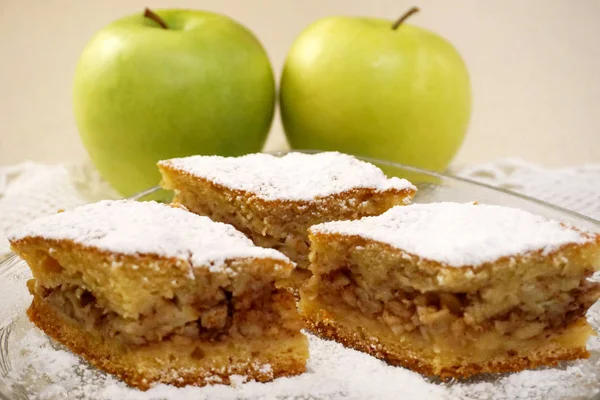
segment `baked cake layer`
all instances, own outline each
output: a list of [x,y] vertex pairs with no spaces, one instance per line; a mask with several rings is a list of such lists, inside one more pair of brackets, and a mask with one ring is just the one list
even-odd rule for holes
[[[395,208],[380,216],[352,222],[333,222],[311,227],[311,269],[313,276],[301,291],[300,311],[316,332],[330,338],[340,338],[351,346],[398,364],[416,368],[420,371],[441,376],[467,376],[475,373],[513,370],[586,355],[585,344],[592,331],[585,320],[585,312],[600,296],[600,285],[587,280],[600,266],[600,239],[598,235],[584,232],[516,210],[473,204],[430,204]],[[501,242],[506,234],[513,243]],[[486,228],[475,228],[475,219]],[[518,230],[534,234],[520,236]],[[461,265],[467,259],[472,265]]]
[[361,188],[371,189],[381,192],[392,190],[397,191],[410,190],[414,191],[415,187],[407,180],[394,177],[388,179],[383,172],[375,166],[349,155],[336,152],[326,152],[311,154],[293,152],[281,156],[259,153],[238,157],[204,156],[195,156],[165,160],[158,163],[158,168],[176,170],[236,191],[250,193],[266,201],[308,201]]
[[264,154],[254,154],[238,158],[210,157],[198,156],[162,161],[158,165],[162,175],[162,186],[175,191],[174,202],[185,205],[191,211],[218,221],[229,223],[247,235],[256,245],[277,249],[295,261],[300,269],[308,267],[309,244],[307,234],[308,227],[325,221],[358,219],[364,216],[379,215],[393,206],[407,204],[417,189],[407,181],[396,178],[386,178],[382,171],[370,164],[360,161],[353,157],[337,153],[302,154],[291,153],[281,157]]
[[506,341],[505,336],[492,333],[481,337],[482,343],[497,343],[501,345],[501,350],[497,348],[489,352],[484,349],[474,349],[458,345],[443,352],[433,352],[431,342],[423,339],[420,333],[398,335],[389,330],[387,326],[349,309],[332,310],[332,305],[301,301],[301,309],[308,321],[309,330],[322,337],[334,340],[346,346],[372,355],[393,365],[405,367],[428,376],[438,376],[443,379],[452,378],[463,378],[484,373],[512,372],[544,366],[555,365],[561,361],[586,358],[590,355],[586,349],[587,340],[594,332],[584,318],[580,318],[561,330],[550,334],[542,340],[535,338],[528,340]]
[[27,312],[30,320],[50,337],[86,359],[91,365],[117,376],[131,386],[146,390],[155,382],[167,383],[175,386],[219,384],[230,384],[230,376],[237,375],[261,382],[267,382],[277,377],[297,375],[305,371],[308,354],[307,338],[299,332],[289,335],[283,334],[268,341],[258,338],[249,340],[228,338],[222,341],[201,340],[179,335],[174,335],[163,341],[144,346],[130,347],[86,329],[77,323],[65,318],[61,313],[34,295],[34,300]]
[[[221,371],[220,376],[227,374],[228,355],[240,365],[253,365],[248,371],[254,376],[253,368],[267,368],[262,361],[275,357],[278,346],[299,346],[290,354],[281,354],[294,367],[286,373],[291,374],[305,364],[308,355],[307,342],[299,331],[303,325],[297,312],[293,294],[279,286],[286,281],[294,267],[288,258],[273,250],[255,247],[250,240],[233,228],[180,209],[158,204],[121,201],[97,203],[35,222],[10,238],[12,247],[30,266],[34,279],[27,284],[35,299],[30,311],[31,320],[47,333],[93,363],[120,377],[130,384],[144,388],[153,381],[176,384],[179,375],[188,374],[184,381],[204,385],[214,371]],[[271,352],[265,359],[257,348],[261,344]],[[56,317],[45,320],[39,309]],[[273,376],[284,372],[282,361]],[[112,360],[103,360],[109,354]],[[172,354],[179,354],[174,361]]]

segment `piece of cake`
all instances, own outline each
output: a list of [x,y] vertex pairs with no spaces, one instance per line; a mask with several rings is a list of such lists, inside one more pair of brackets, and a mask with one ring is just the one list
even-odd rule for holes
[[389,178],[377,167],[348,155],[334,152],[312,154],[290,153],[280,157],[267,154],[252,154],[240,157],[198,156],[160,161],[158,166],[162,174],[162,187],[176,191],[174,202],[182,204],[194,213],[208,216],[214,220],[229,223],[247,235],[259,246],[277,249],[297,263],[299,275],[297,284],[301,283],[308,264],[309,243],[307,229],[314,224],[336,220],[351,220],[372,215],[379,215],[395,205],[408,204],[417,189],[405,179]]
[[34,300],[28,310],[29,319],[48,335],[97,367],[117,376],[130,385],[145,390],[155,381],[179,386],[229,382],[229,376],[235,374],[262,381],[303,372],[308,355],[308,341],[301,332],[302,322],[297,312],[293,293],[278,287],[278,282],[287,279],[295,265],[278,251],[258,247],[231,226],[173,207],[153,202],[123,201],[101,201],[37,220],[13,233],[10,239],[12,248],[29,264],[34,278],[27,283]]
[[438,203],[396,207],[379,216],[350,221],[324,223],[310,228],[312,277],[301,291],[300,312],[307,320],[311,330],[326,338],[330,338],[396,365],[404,366],[424,374],[447,377],[465,377],[480,373],[514,371],[588,356],[586,341],[593,332],[585,317],[586,311],[600,297],[600,284],[587,280],[600,267],[600,237],[520,210],[489,205]]

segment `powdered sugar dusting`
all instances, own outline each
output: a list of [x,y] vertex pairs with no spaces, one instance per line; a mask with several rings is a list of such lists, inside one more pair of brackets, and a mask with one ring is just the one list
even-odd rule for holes
[[262,153],[251,154],[241,157],[195,156],[161,161],[159,165],[169,166],[229,188],[250,192],[265,200],[312,200],[319,197],[323,197],[357,188],[370,188],[382,191],[393,189],[416,189],[409,181],[395,177],[389,178],[377,167],[352,156],[336,152],[325,152],[316,154],[290,153],[280,157]]
[[[69,398],[119,399],[136,400],[159,399],[195,400],[204,399],[365,399],[370,398],[385,399],[412,398],[443,399],[444,388],[430,383],[421,376],[406,369],[391,367],[380,361],[365,354],[350,350],[335,342],[322,340],[309,335],[311,357],[308,363],[308,371],[298,376],[280,378],[266,384],[249,381],[244,376],[234,376],[232,386],[216,385],[200,388],[191,386],[180,388],[162,384],[157,385],[146,392],[142,392],[131,388],[111,376],[97,371],[80,361],[73,363],[75,356],[53,347],[43,334],[36,330],[31,330],[16,344],[24,350],[16,363],[15,368],[19,371],[26,371],[29,365],[34,367],[36,376],[47,375],[52,378],[51,393],[62,391]],[[41,399],[51,398],[44,394],[50,391],[46,389],[37,397]],[[58,368],[61,364],[63,369]]]
[[79,207],[73,210],[41,218],[12,232],[10,236],[10,240],[18,240],[28,236],[41,237],[49,239],[70,239],[79,244],[121,254],[154,254],[188,260],[195,267],[207,267],[214,272],[224,271],[223,264],[225,260],[243,257],[258,258],[271,258],[291,263],[288,258],[276,250],[257,247],[244,235],[228,224],[214,222],[208,218],[191,213],[184,210],[153,202],[138,202],[126,200],[104,201]]
[[380,216],[363,218],[357,221],[339,221],[320,224],[309,228],[312,233],[339,233],[345,235],[356,235],[386,243],[422,258],[457,267],[466,266],[477,266],[487,262],[492,262],[501,257],[518,255],[540,250],[546,254],[564,245],[571,243],[584,243],[593,240],[594,234],[585,233],[563,225],[557,221],[549,220],[522,210],[492,205],[481,205],[470,203],[430,203],[395,207]]
[[[370,356],[344,347],[339,343],[323,340],[309,334],[310,356],[306,373],[294,377],[280,378],[265,384],[249,381],[243,376],[234,376],[232,386],[216,385],[201,388],[189,386],[181,388],[160,384],[145,392],[130,388],[110,375],[99,372],[59,346],[53,345],[47,337],[23,318],[16,325],[9,345],[13,352],[11,379],[23,386],[31,399],[45,400],[59,398],[79,399],[168,400],[249,399],[293,400],[322,399],[340,400],[345,399],[431,399],[498,400],[531,399],[561,400],[590,398],[600,390],[600,337],[593,337],[588,344],[591,355],[589,359],[566,363],[558,367],[500,375],[491,375],[468,381],[449,384],[434,382],[406,369],[390,366]],[[597,318],[600,314],[599,303],[589,312]]]

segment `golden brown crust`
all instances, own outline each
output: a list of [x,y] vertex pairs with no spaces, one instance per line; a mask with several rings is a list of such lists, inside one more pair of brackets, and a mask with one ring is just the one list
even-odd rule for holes
[[366,216],[379,215],[397,205],[404,205],[410,202],[415,193],[414,188],[380,190],[373,188],[357,188],[310,200],[294,200],[284,199],[266,200],[251,192],[231,188],[191,174],[164,163],[159,165],[162,175],[162,187],[176,191],[173,202],[182,204],[192,212],[209,217],[213,220],[228,223],[248,236],[258,246],[272,248],[280,251],[294,261],[299,269],[308,269],[309,242],[307,229],[311,226],[319,223],[338,220],[354,220]]
[[307,319],[310,330],[324,337],[332,339],[396,365],[403,366],[424,374],[445,377],[466,377],[477,374],[517,371],[544,365],[553,365],[560,361],[587,357],[586,343],[593,330],[585,319],[585,311],[598,299],[599,286],[586,280],[600,264],[600,251],[596,237],[588,243],[567,245],[549,254],[539,252],[502,258],[478,267],[451,267],[407,253],[391,245],[363,237],[330,233],[311,234],[311,270],[313,277],[301,288],[300,312]]
[[[229,383],[229,375],[241,375],[261,382],[303,372],[308,355],[308,340],[300,331],[301,324],[292,296],[287,292],[275,289],[277,282],[288,277],[294,265],[289,262],[267,258],[240,258],[224,260],[223,270],[212,271],[208,268],[195,267],[186,259],[170,258],[152,254],[130,255],[107,252],[69,240],[52,240],[40,237],[28,237],[12,243],[13,248],[27,261],[35,279],[28,284],[34,299],[28,311],[29,319],[51,337],[99,368],[113,374],[135,387],[146,390],[154,381],[178,386]],[[259,323],[276,317],[278,323],[269,325]]]
[[[163,180],[160,185],[167,189],[179,189],[179,187],[172,187],[172,182],[167,182],[165,174],[168,173],[170,178],[174,184],[177,177],[177,183],[181,183],[180,181],[194,182],[206,185],[220,192],[227,193],[230,197],[242,196],[265,207],[281,206],[285,204],[294,204],[295,206],[314,207],[318,207],[318,202],[323,201],[338,200],[359,194],[362,195],[372,195],[376,193],[382,193],[378,190],[373,188],[355,188],[342,192],[323,197],[319,197],[314,200],[264,199],[259,197],[254,193],[243,190],[231,188],[226,186],[193,174],[189,172],[173,166],[167,163],[158,163],[157,166],[163,175]],[[402,189],[390,188],[385,191],[386,194],[392,194],[412,198],[416,192],[416,189],[410,187]]]
[[[169,343],[159,344],[155,352],[150,346],[123,349],[117,343],[81,329],[75,324],[65,320],[51,307],[35,296],[32,303],[27,311],[30,321],[52,338],[85,359],[93,366],[115,375],[130,385],[146,391],[154,381],[180,387],[188,385],[202,386],[217,383],[230,384],[230,375],[241,375],[260,382],[267,382],[277,377],[298,375],[306,370],[305,362],[308,356],[306,336],[299,334],[290,338],[284,345],[293,350],[280,355],[275,351],[249,357],[250,354],[239,354],[232,352],[227,364],[221,366],[183,358],[177,347],[189,348],[195,344],[191,342],[169,348]],[[168,359],[160,359],[155,356],[159,354],[166,355]],[[190,368],[190,362],[200,364],[195,368]],[[179,360],[181,365],[177,366]]]
[[[597,250],[600,246],[600,234],[590,233],[586,233],[591,240],[583,243],[568,243],[550,252],[546,252],[542,249],[525,254],[518,254],[501,257],[491,262],[487,262],[477,266],[467,265],[458,268],[454,266],[449,266],[437,261],[426,259],[393,246],[390,244],[357,235],[350,235],[333,232],[309,232],[309,237],[312,242],[355,242],[354,246],[361,246],[367,243],[374,243],[387,251],[392,252],[409,259],[431,272],[438,270],[442,270],[448,273],[459,271],[459,273],[467,273],[479,270],[492,268],[497,265],[507,262],[512,258],[521,263],[532,259],[539,258],[545,260],[551,259],[558,255],[571,256],[587,256],[584,251],[593,250]],[[597,251],[594,251],[590,256],[591,261],[593,256],[598,257]]]
[[560,361],[573,360],[590,357],[585,347],[565,348],[551,347],[541,348],[536,352],[518,355],[503,359],[492,359],[486,362],[439,367],[434,365],[424,357],[419,357],[416,350],[411,354],[392,350],[383,344],[376,338],[372,336],[363,337],[360,333],[339,323],[322,309],[318,318],[311,316],[306,319],[307,324],[310,331],[324,338],[334,340],[346,346],[369,354],[390,364],[407,368],[419,373],[430,376],[437,376],[443,379],[458,378],[466,378],[477,374],[512,372],[535,368],[542,366],[556,365]]
[[197,288],[203,284],[222,287],[238,286],[237,281],[248,281],[247,277],[256,277],[259,281],[272,282],[288,279],[294,268],[292,263],[277,259],[263,258],[258,259],[242,258],[225,260],[225,270],[231,270],[238,273],[213,272],[206,268],[192,266],[188,260],[151,254],[119,254],[80,244],[68,239],[50,239],[39,237],[26,237],[11,243],[11,248],[27,262],[36,280],[45,287],[53,288],[68,283],[82,286],[94,294],[101,304],[126,317],[135,317],[163,298],[172,298],[183,290],[201,290],[206,293],[206,288]]
[[[323,269],[323,262],[317,258],[325,254],[332,258],[327,260],[327,264],[335,266],[339,263],[335,256],[344,261],[349,257],[378,263],[381,271],[394,270],[420,291],[431,291],[444,290],[456,292],[475,292],[490,284],[491,280],[508,282],[516,276],[528,277],[543,271],[543,275],[551,275],[559,273],[563,276],[573,276],[590,275],[600,268],[600,234],[592,234],[592,240],[583,244],[573,243],[565,245],[549,253],[543,253],[542,249],[529,253],[503,257],[477,266],[454,267],[420,257],[397,248],[389,244],[359,236],[334,233],[317,233],[309,232],[311,247],[312,266],[308,267],[316,274],[316,269]],[[328,272],[323,270],[317,274]]]
[[[48,253],[51,248],[53,252],[61,248],[68,252],[86,253],[104,261],[102,267],[120,265],[136,265],[136,269],[131,272],[132,275],[143,276],[157,272],[156,264],[161,263],[170,265],[165,271],[158,271],[162,274],[172,274],[174,268],[182,271],[185,275],[189,275],[189,271],[192,267],[189,261],[150,253],[142,254],[123,254],[84,245],[69,239],[52,239],[35,236],[28,236],[22,239],[10,241],[11,249],[26,261],[31,250],[41,250]],[[230,258],[226,260],[231,262],[249,260],[260,260],[264,269],[262,273],[272,274],[275,278],[286,278],[294,268],[292,263],[277,258],[261,257],[260,259],[244,258]],[[177,207],[182,205],[173,203],[169,206]],[[202,267],[193,267],[202,271]]]

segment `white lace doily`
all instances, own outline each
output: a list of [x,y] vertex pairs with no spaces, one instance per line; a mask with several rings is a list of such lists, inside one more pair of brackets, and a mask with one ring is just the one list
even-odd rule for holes
[[0,168],[0,258],[10,252],[9,246],[6,236],[9,231],[38,217],[51,214],[63,209],[68,209],[87,203],[107,198],[116,198],[120,197],[100,177],[91,165],[47,165],[28,162],[14,166]]
[[[0,258],[10,251],[5,233],[38,217],[105,198],[119,198],[117,194],[102,180],[91,165],[47,165],[31,163],[25,163],[14,166],[0,168]],[[498,162],[468,167],[459,172],[460,176],[508,189],[564,207],[596,219],[600,219],[600,164],[561,169],[549,169],[517,160],[502,160]]]
[[537,199],[563,207],[600,221],[600,164],[594,164],[565,168],[552,169],[546,168],[519,160],[505,159],[496,162],[468,167],[459,172],[459,176],[518,192]]

